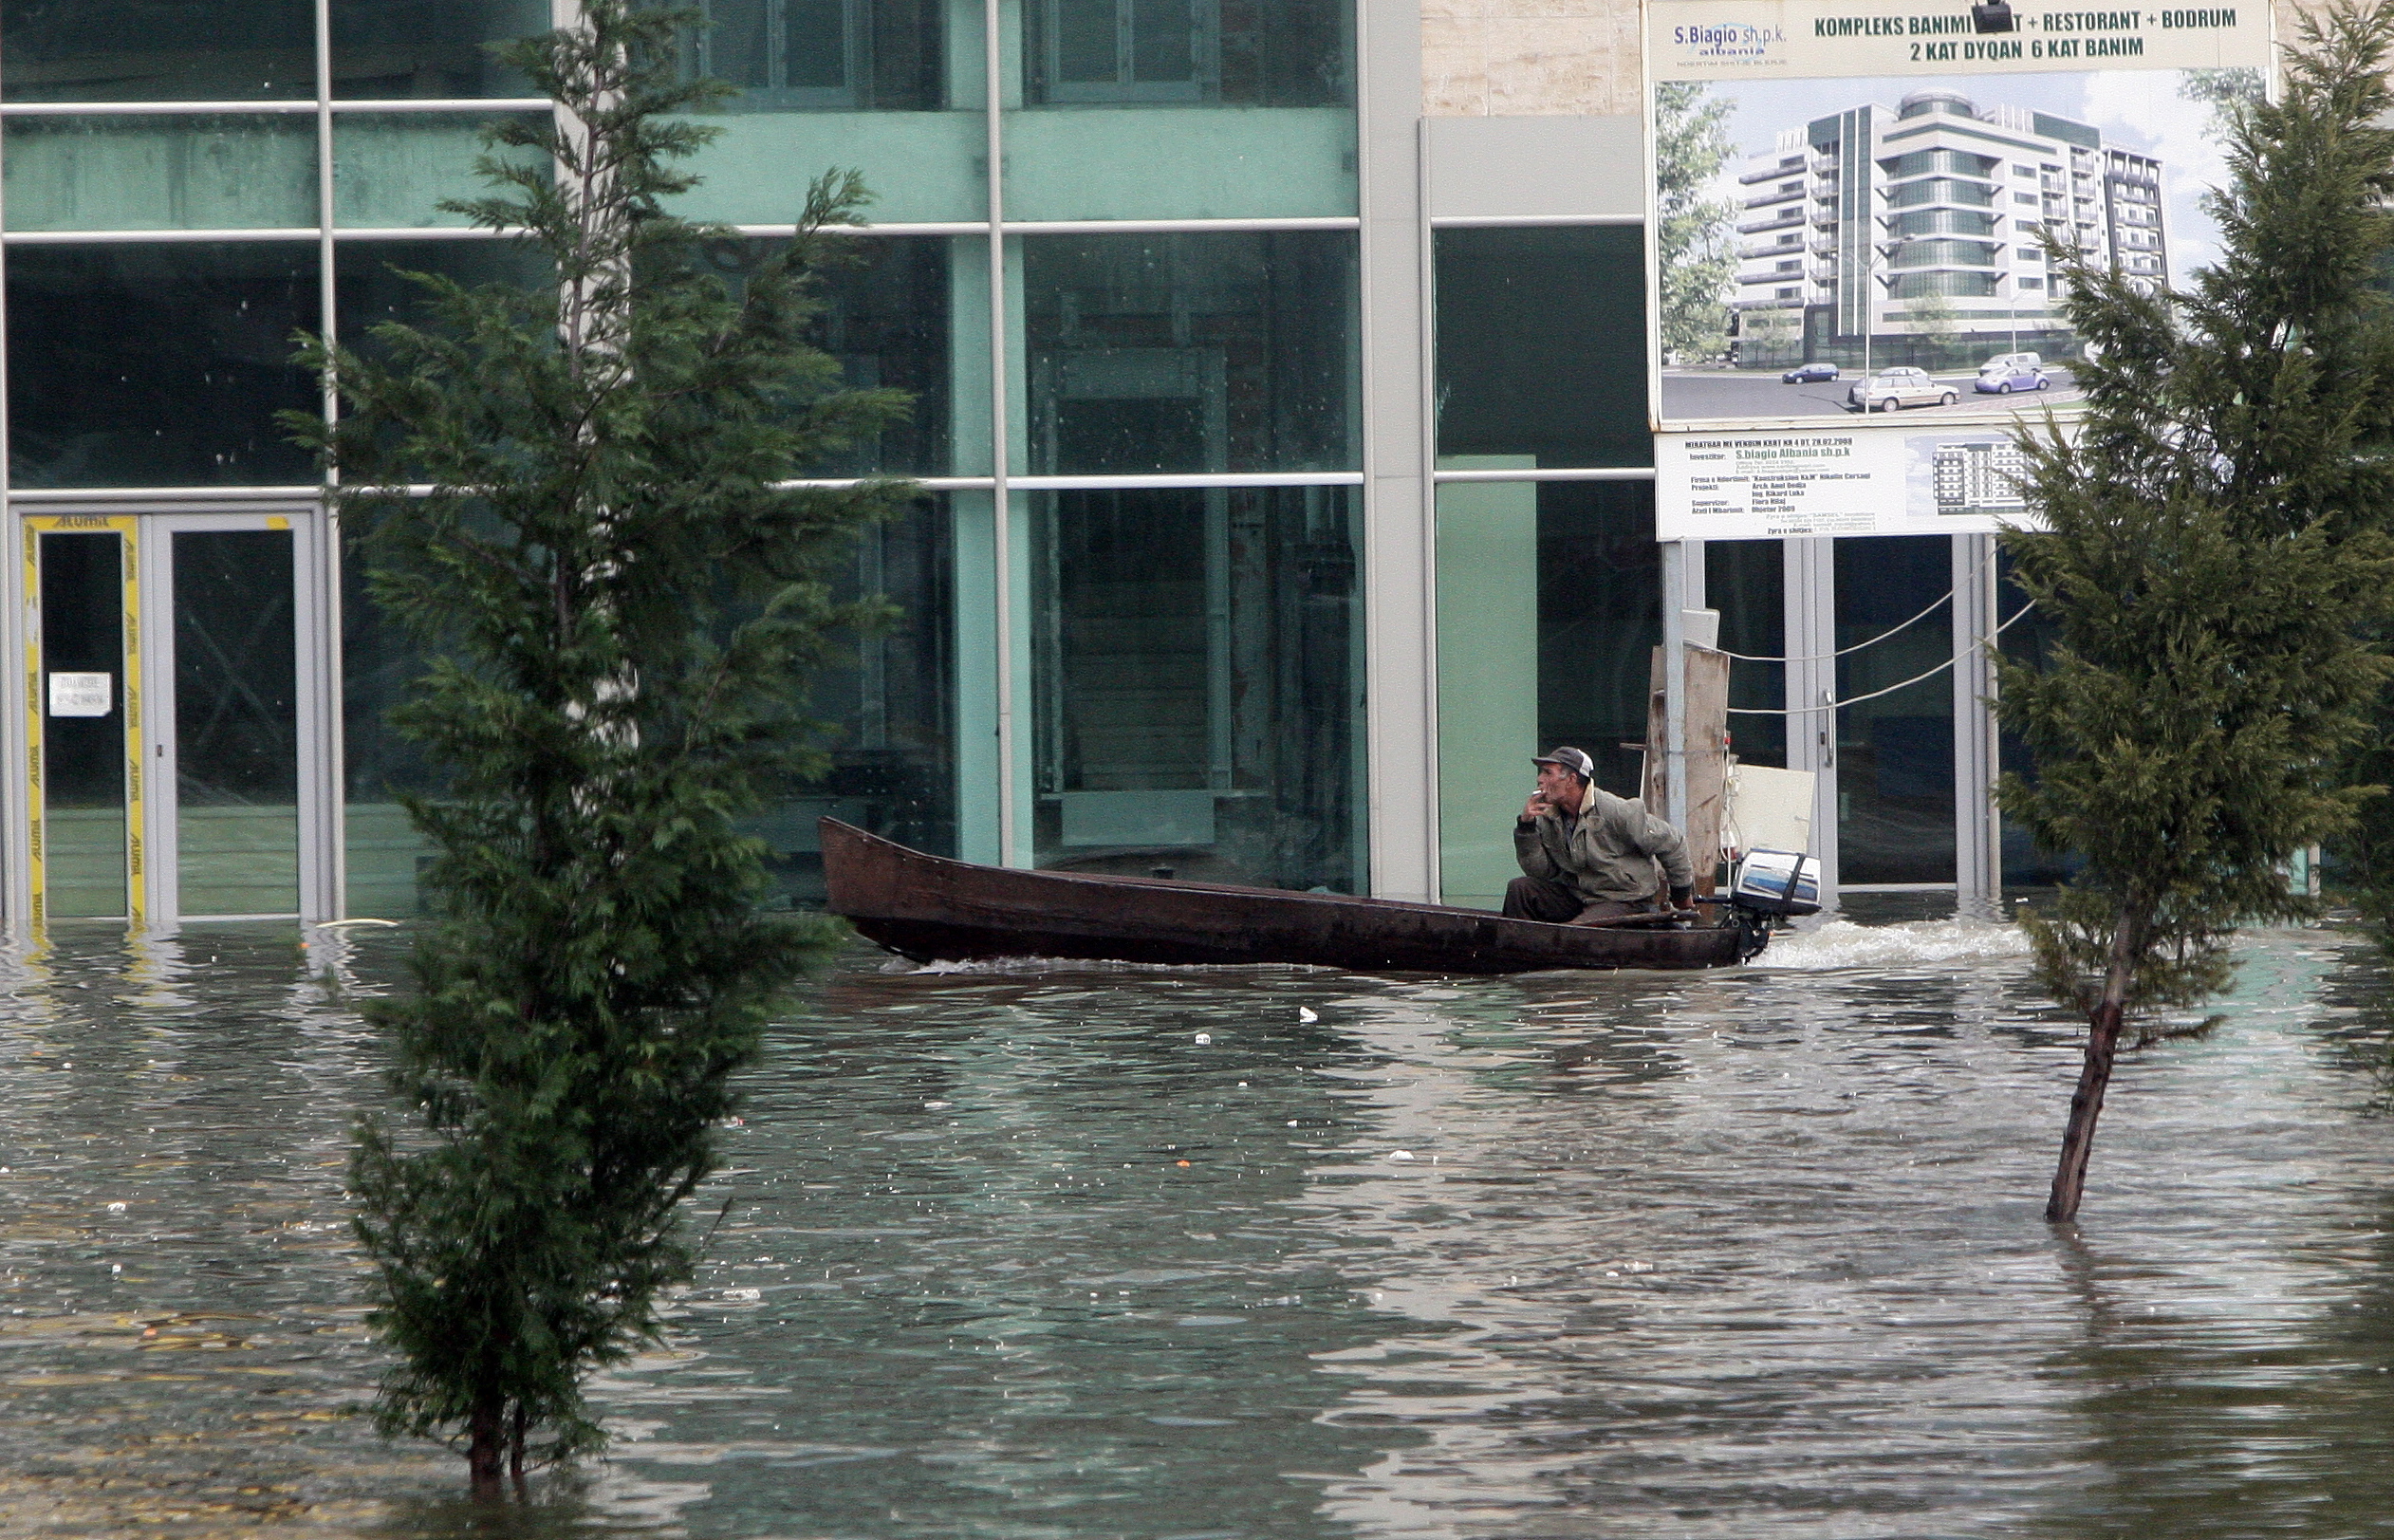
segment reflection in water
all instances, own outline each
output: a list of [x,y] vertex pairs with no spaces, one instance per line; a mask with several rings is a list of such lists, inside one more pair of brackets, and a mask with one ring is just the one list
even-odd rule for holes
[[404,937],[216,927],[141,946],[71,934],[0,976],[0,1531],[308,1536],[1504,1536],[2348,1535],[2393,1527],[2394,1148],[2371,1116],[2385,985],[2364,950],[2317,932],[2256,937],[2224,1031],[2131,1061],[2114,1089],[2083,1227],[2056,1234],[2038,1215],[2077,1051],[2067,1023],[2037,1005],[2009,929],[1930,924],[1822,928],[1732,974],[1377,980],[1300,969],[907,968],[861,951],[778,1032],[699,1221],[714,1227],[703,1276],[676,1305],[671,1344],[599,1383],[617,1457],[496,1515],[458,1503],[459,1463],[417,1445],[383,1445],[360,1416],[380,1362],[362,1330],[341,1186],[349,1119],[381,1093],[374,1045],[306,959],[371,993]]

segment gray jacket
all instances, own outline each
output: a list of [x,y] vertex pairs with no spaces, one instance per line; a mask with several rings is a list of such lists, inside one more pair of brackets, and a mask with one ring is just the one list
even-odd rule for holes
[[1590,785],[1581,813],[1575,817],[1552,808],[1532,822],[1517,822],[1514,837],[1518,863],[1527,876],[1562,884],[1579,895],[1583,902],[1642,900],[1658,894],[1657,863],[1670,888],[1689,888],[1694,881],[1685,837],[1662,820],[1649,814],[1642,801],[1622,798]]

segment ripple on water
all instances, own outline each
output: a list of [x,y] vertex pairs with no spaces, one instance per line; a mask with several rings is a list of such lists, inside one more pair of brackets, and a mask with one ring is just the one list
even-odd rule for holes
[[[901,968],[861,949],[778,1030],[699,1212],[715,1227],[701,1277],[673,1303],[669,1342],[597,1382],[617,1454],[499,1528],[509,1533],[865,1536],[1809,1536],[2356,1534],[2394,1528],[2384,1429],[2394,1424],[2388,1137],[2373,1120],[2384,981],[2363,951],[2323,932],[2255,937],[2220,1033],[2131,1058],[2115,1083],[2083,1230],[2056,1235],[2037,1216],[2076,1055],[2073,1034],[2031,991],[2017,934],[1996,925],[1826,923],[1723,974],[1378,979],[1294,969]],[[426,1536],[498,1532],[455,1503],[453,1461],[378,1438],[357,1416],[381,1363],[362,1330],[340,1181],[350,1117],[380,1094],[375,1046],[349,1010],[308,983],[287,933],[236,929],[138,949],[78,937],[0,976],[0,1532]],[[363,991],[395,974],[396,937],[336,943]]]

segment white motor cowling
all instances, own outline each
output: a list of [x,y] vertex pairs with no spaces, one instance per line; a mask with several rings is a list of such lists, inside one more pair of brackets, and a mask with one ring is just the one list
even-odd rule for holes
[[1758,915],[1781,918],[1814,915],[1821,909],[1817,870],[1804,853],[1769,850],[1749,850],[1739,863],[1731,895],[1733,905]]

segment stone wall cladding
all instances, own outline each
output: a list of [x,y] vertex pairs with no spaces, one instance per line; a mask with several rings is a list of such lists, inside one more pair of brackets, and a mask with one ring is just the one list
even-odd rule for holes
[[1632,0],[1422,0],[1425,113],[1431,116],[1567,116],[1633,114],[1640,110],[1639,6]]

